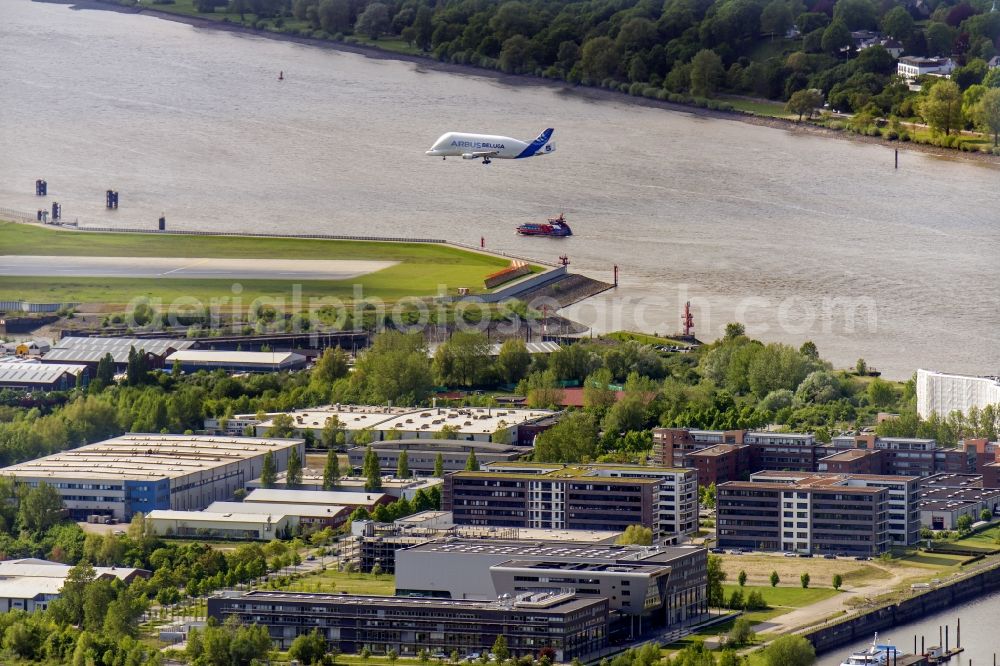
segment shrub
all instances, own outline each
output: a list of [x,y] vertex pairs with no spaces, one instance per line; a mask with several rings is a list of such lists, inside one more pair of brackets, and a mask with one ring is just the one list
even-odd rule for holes
[[646,98],[656,99],[660,89],[650,86],[646,86],[642,92],[642,96]]
[[644,84],[640,82],[634,82],[628,86],[627,91],[629,95],[636,96],[640,96],[644,89]]
[[891,141],[897,141],[900,137],[899,133],[895,130],[889,129],[885,134],[885,138]]
[[905,131],[902,131],[899,138],[901,142],[909,142],[913,139],[912,138],[909,132]]
[[827,127],[832,130],[837,131],[843,131],[845,128],[845,122],[838,120],[833,120],[835,121],[830,121]]

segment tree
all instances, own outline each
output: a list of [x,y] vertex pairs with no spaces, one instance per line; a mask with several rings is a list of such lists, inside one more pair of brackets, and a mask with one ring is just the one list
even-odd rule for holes
[[956,527],[959,532],[964,534],[970,531],[973,521],[972,517],[967,514],[963,514],[957,519],[956,523]]
[[832,585],[835,590],[839,590],[842,585],[843,581],[842,575],[838,573],[833,575],[832,581]]
[[904,6],[897,6],[890,10],[883,16],[881,24],[883,32],[901,42],[907,42],[911,37],[914,30],[914,20]]
[[430,49],[432,44],[432,36],[434,28],[432,21],[433,17],[433,12],[428,6],[421,4],[417,11],[413,26],[415,32],[414,37],[415,42],[421,50],[426,51]]
[[363,462],[362,470],[362,474],[365,478],[365,488],[366,492],[372,492],[382,489],[380,461],[370,445],[368,445]]
[[302,461],[298,450],[298,446],[294,446],[290,451],[287,462],[286,483],[286,487],[293,488],[299,486],[302,480]]
[[925,98],[920,101],[919,106],[920,113],[934,132],[944,132],[947,137],[953,129],[959,129],[963,121],[961,104],[962,96],[958,86],[954,82],[946,80],[936,82]]
[[850,30],[843,20],[835,19],[823,32],[821,43],[821,47],[823,51],[833,55],[839,54],[842,49],[849,47],[853,43]]
[[776,571],[772,571],[769,579],[772,587],[776,587],[780,581],[779,575]]
[[100,359],[95,374],[95,380],[101,388],[112,385],[114,381],[115,368],[113,359],[110,352]]
[[744,597],[742,592],[742,588],[736,588],[731,594],[728,603],[728,608],[735,610],[743,610],[745,605]]
[[316,11],[319,25],[322,29],[332,35],[350,30],[351,26],[351,5],[349,0],[321,0]]
[[763,32],[768,33],[773,37],[774,35],[783,36],[793,24],[794,18],[789,3],[785,0],[771,0],[764,8],[761,14],[761,28]]
[[624,545],[634,544],[641,545],[652,545],[653,537],[651,528],[636,524],[627,526],[623,533],[616,541],[617,544]]
[[335,415],[326,419],[324,426],[321,432],[321,441],[324,447],[329,449],[338,448],[344,444],[344,428],[338,417]]
[[815,659],[815,649],[808,640],[801,636],[795,635],[785,635],[774,639],[764,652],[764,659],[767,666],[809,666]]
[[408,455],[406,449],[400,452],[398,459],[396,477],[402,479],[410,478],[411,474],[408,463]]
[[444,470],[443,455],[439,451],[436,455],[435,459],[433,476],[439,478],[444,478]]
[[800,578],[800,582],[803,589],[807,589],[809,585],[810,581],[810,576],[808,572],[801,574]]
[[599,36],[587,40],[582,46],[580,64],[583,75],[594,82],[600,82],[608,78],[613,78],[617,76],[621,67],[620,56],[617,46],[613,40],[606,36]]
[[534,54],[536,47],[534,42],[523,35],[518,34],[505,39],[502,45],[498,61],[499,68],[505,73],[518,74],[532,71],[537,66]]
[[359,16],[355,24],[355,31],[369,36],[372,40],[376,40],[383,34],[390,30],[391,24],[388,5],[378,2],[370,4]]
[[997,146],[1000,139],[1000,88],[987,88],[983,93],[978,102],[973,108],[972,116],[975,123],[983,132],[992,134],[994,139],[994,146]]
[[531,363],[531,357],[527,350],[525,343],[521,340],[512,338],[505,341],[500,348],[496,363],[497,371],[501,379],[508,384],[515,384],[524,378]]
[[724,337],[725,340],[733,340],[746,335],[746,329],[744,324],[737,322],[731,322],[726,325]]
[[980,520],[984,522],[991,522],[993,517],[992,511],[988,508],[983,508],[980,514]]
[[316,363],[311,373],[311,382],[323,388],[329,388],[334,381],[348,376],[349,371],[348,356],[344,350],[338,347],[333,347],[325,350]]
[[466,471],[480,471],[480,465],[475,454],[475,450],[470,450],[466,463],[465,468]]
[[738,617],[727,635],[726,646],[741,647],[752,643],[755,637],[750,620],[745,617]]
[[271,425],[265,432],[265,437],[272,438],[289,438],[295,433],[295,420],[291,415],[282,413],[275,416],[272,420]]
[[711,49],[702,49],[691,60],[690,84],[692,94],[701,97],[708,97],[712,95],[724,79],[725,73],[721,57]]
[[433,369],[438,382],[444,385],[474,386],[484,382],[490,365],[489,342],[484,334],[473,331],[464,332],[460,331],[454,333],[449,341],[438,347],[434,357]]
[[30,532],[39,533],[45,532],[58,523],[64,518],[64,507],[62,498],[57,489],[43,481],[38,483],[36,487],[23,490],[19,502],[17,520],[20,529]]
[[510,658],[510,651],[508,647],[507,641],[503,634],[497,635],[497,637],[492,647],[492,652],[497,663],[502,664]]
[[391,401],[395,404],[414,404],[426,399],[433,387],[433,376],[424,338],[420,333],[406,334],[390,330],[376,335],[370,348],[358,357],[350,381],[362,399],[374,404],[383,404]]
[[341,475],[339,463],[339,457],[336,451],[332,449],[328,451],[323,476],[322,489],[328,491],[336,487]]
[[272,451],[269,450],[265,453],[262,464],[261,479],[261,484],[263,488],[273,488],[276,480],[276,469]]
[[722,559],[715,555],[709,555],[707,565],[707,582],[708,600],[710,606],[721,607],[725,605],[725,594],[723,584],[726,578],[726,574],[722,567]]
[[804,89],[794,92],[786,104],[785,109],[790,113],[797,113],[799,123],[804,115],[811,118],[815,109],[823,104],[823,95],[818,89]]
[[320,634],[318,629],[313,629],[313,631],[307,634],[301,634],[294,639],[289,649],[288,655],[290,659],[294,659],[304,664],[310,665],[320,663],[326,651],[327,644],[325,638]]
[[740,587],[744,587],[746,583],[747,579],[747,574],[745,570],[740,570],[738,577],[738,584]]
[[563,416],[559,423],[538,435],[535,444],[534,459],[539,462],[580,462],[586,459],[593,458],[596,452],[598,431],[592,415],[584,412],[570,412]]

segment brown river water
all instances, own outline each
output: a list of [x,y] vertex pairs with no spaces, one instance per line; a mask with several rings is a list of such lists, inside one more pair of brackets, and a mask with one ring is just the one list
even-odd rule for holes
[[[900,168],[894,170],[892,149],[630,104],[627,99],[594,100],[566,88],[437,71],[429,66],[184,25],[155,17],[16,0],[0,0],[0,207],[35,211],[34,179],[45,178],[66,219],[86,224],[152,227],[162,211],[173,229],[443,237],[554,261],[566,253],[573,269],[607,280],[615,263],[622,271],[621,288],[567,309],[565,313],[602,330],[629,328],[666,333],[678,330],[681,303],[692,300],[698,337],[711,339],[733,318],[746,321],[750,335],[797,345],[809,338],[837,365],[852,365],[859,356],[891,377],[906,377],[918,367],[977,373],[1000,373],[1000,205],[1000,168],[900,150]],[[423,153],[442,132],[453,130],[499,134],[530,140],[546,127],[555,127],[556,154],[530,160],[479,162],[425,157]],[[568,239],[520,238],[512,229],[564,211],[576,234]],[[104,211],[104,190],[120,192],[120,210]]]

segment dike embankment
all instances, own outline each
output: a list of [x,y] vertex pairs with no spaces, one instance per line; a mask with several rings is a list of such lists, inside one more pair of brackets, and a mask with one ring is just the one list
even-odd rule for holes
[[904,600],[852,616],[834,623],[808,629],[799,633],[812,643],[818,653],[831,650],[870,638],[873,633],[918,620],[930,614],[941,611],[1000,589],[1000,561],[987,568],[940,585],[935,588],[919,592]]

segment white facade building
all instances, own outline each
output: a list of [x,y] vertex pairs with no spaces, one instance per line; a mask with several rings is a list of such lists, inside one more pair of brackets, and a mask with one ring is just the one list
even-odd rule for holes
[[950,58],[928,58],[912,56],[904,56],[899,59],[897,65],[897,74],[908,81],[912,81],[924,75],[932,74],[944,76],[950,75],[956,66]]
[[967,415],[972,407],[982,408],[988,405],[1000,405],[1000,378],[950,374],[918,369],[916,382],[917,396],[917,410],[920,416],[926,419],[932,414],[944,417],[955,410]]

